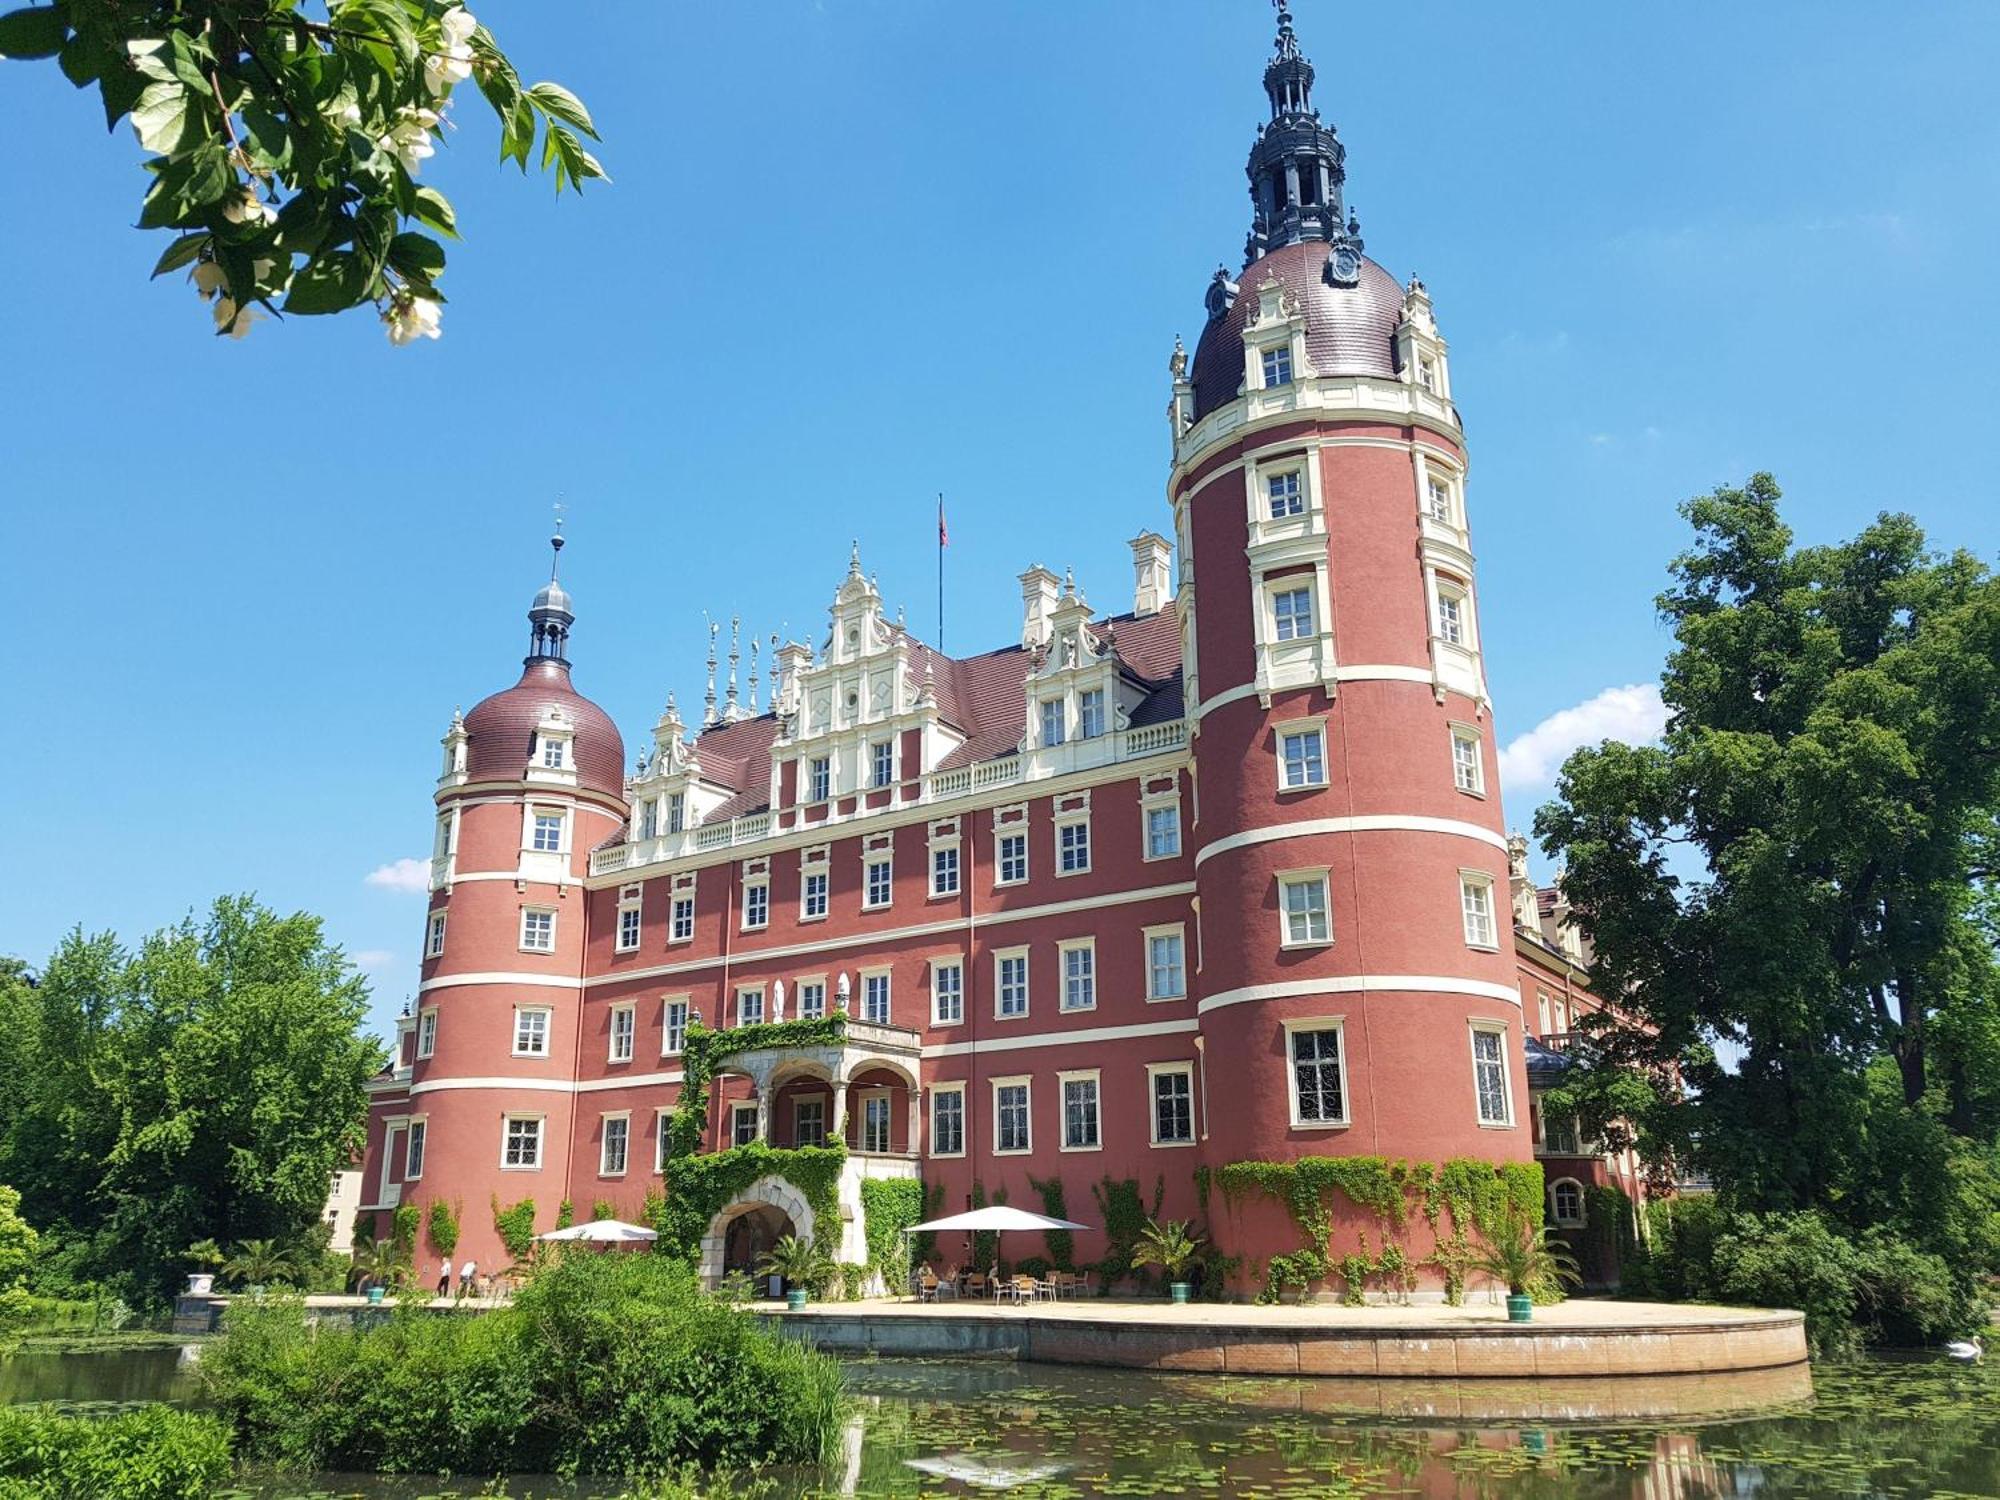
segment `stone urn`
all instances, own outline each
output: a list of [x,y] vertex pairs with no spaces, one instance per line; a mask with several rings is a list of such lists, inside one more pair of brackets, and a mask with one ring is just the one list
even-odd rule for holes
[[214,1273],[189,1273],[186,1293],[191,1296],[207,1296],[213,1293]]

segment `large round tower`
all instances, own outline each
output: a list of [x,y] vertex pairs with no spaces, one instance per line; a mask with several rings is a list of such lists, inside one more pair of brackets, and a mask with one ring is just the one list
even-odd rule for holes
[[1313,74],[1281,5],[1276,50],[1264,77],[1271,110],[1248,159],[1253,215],[1243,271],[1214,273],[1193,366],[1175,350],[1170,492],[1184,572],[1180,597],[1188,716],[1194,723],[1199,1026],[1209,1108],[1210,1162],[1371,1153],[1418,1160],[1530,1160],[1521,1018],[1512,957],[1507,858],[1465,503],[1466,456],[1445,351],[1422,283],[1403,283],[1364,255],[1357,220],[1344,209],[1345,149],[1311,104]]

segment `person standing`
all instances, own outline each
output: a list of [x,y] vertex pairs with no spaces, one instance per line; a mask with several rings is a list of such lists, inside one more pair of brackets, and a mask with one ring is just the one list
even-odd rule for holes
[[439,1275],[438,1292],[439,1296],[449,1296],[452,1287],[453,1269],[451,1260],[447,1256],[441,1263]]
[[474,1260],[469,1257],[463,1263],[460,1270],[459,1295],[462,1298],[472,1293],[476,1266]]

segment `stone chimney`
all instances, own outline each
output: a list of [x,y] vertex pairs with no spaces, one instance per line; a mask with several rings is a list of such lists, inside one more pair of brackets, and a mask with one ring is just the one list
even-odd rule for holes
[[1047,641],[1051,631],[1050,618],[1059,599],[1061,582],[1056,574],[1037,563],[1019,576],[1022,588],[1023,608],[1022,646],[1032,650]]
[[1130,541],[1135,573],[1134,614],[1142,616],[1151,615],[1163,609],[1173,596],[1171,568],[1171,545],[1166,538],[1148,529]]

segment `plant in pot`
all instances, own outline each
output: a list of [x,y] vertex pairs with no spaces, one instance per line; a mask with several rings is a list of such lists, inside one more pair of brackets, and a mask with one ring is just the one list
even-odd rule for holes
[[1573,1285],[1582,1279],[1578,1265],[1566,1245],[1554,1238],[1543,1224],[1509,1204],[1495,1215],[1491,1223],[1480,1227],[1480,1244],[1470,1260],[1470,1268],[1504,1283],[1508,1287],[1507,1307],[1510,1322],[1530,1322],[1536,1291],[1559,1292],[1565,1283]]
[[789,1311],[805,1307],[810,1292],[824,1286],[836,1272],[836,1267],[828,1255],[815,1242],[796,1235],[787,1235],[777,1241],[758,1263],[758,1275],[782,1277],[786,1287],[786,1301]]
[[205,1238],[190,1245],[185,1254],[187,1261],[195,1268],[189,1275],[188,1293],[199,1296],[206,1295],[212,1290],[215,1271],[224,1263],[225,1254],[214,1238]]
[[1205,1237],[1194,1233],[1187,1220],[1170,1220],[1163,1223],[1148,1217],[1144,1228],[1138,1237],[1132,1259],[1134,1269],[1158,1264],[1168,1277],[1172,1302],[1183,1305],[1189,1301],[1191,1288],[1186,1278],[1187,1271],[1199,1255]]
[[378,1240],[364,1248],[357,1248],[355,1255],[355,1269],[366,1286],[366,1296],[371,1304],[380,1303],[387,1291],[400,1288],[409,1277],[410,1264],[394,1241]]

